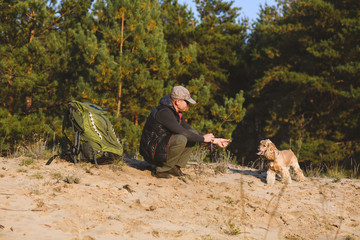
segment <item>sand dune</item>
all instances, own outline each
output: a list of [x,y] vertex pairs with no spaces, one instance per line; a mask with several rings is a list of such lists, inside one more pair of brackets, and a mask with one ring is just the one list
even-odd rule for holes
[[232,239],[360,239],[360,181],[347,179],[336,182],[329,178],[308,178],[306,182],[294,182],[290,185],[285,185],[278,181],[274,186],[269,186],[264,183],[266,174],[253,169],[231,166],[225,174],[216,174],[211,164],[201,168],[195,164],[189,164],[184,172],[191,174],[188,178],[157,179],[151,176],[150,166],[144,162],[126,159],[128,165],[101,165],[98,170],[92,164],[81,163],[76,165],[62,160],[55,160],[50,166],[45,166],[46,160],[30,160],[26,158],[0,158],[0,239],[53,239],[65,240],[138,239],[197,239],[201,240]]

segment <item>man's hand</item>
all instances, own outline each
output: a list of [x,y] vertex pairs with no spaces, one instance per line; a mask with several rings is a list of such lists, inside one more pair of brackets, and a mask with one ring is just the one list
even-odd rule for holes
[[228,139],[218,138],[214,138],[212,142],[215,144],[217,144],[219,147],[224,148],[233,140]]
[[204,137],[204,142],[213,142],[213,141],[215,138],[213,134],[211,133],[207,133],[209,134],[206,134],[202,137]]

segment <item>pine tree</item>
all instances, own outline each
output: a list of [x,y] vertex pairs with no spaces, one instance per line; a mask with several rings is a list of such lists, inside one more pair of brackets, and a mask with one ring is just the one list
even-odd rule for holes
[[167,51],[171,65],[170,66],[169,83],[175,82],[177,84],[187,85],[194,75],[192,71],[191,72],[192,65],[196,64],[197,59],[197,45],[194,38],[196,21],[192,12],[184,5],[179,4],[177,0],[165,0],[161,2],[161,16],[164,28],[164,37],[167,43]]
[[46,6],[46,2],[33,0],[24,2],[12,1],[6,3],[2,2],[2,9],[6,10],[2,12],[1,51],[1,63],[0,68],[2,73],[1,76],[1,101],[6,109],[8,109],[10,114],[20,114],[18,113],[28,114],[44,106],[38,100],[40,93],[42,93],[44,98],[48,100],[48,93],[53,86],[49,84],[47,71],[44,71],[49,65],[54,55],[45,53],[45,44],[47,44],[47,40],[55,37],[51,30],[51,23],[53,19],[54,11]]
[[359,130],[359,102],[358,94],[359,90],[359,46],[360,42],[359,33],[356,29],[360,24],[356,14],[359,10],[359,5],[357,1],[349,1],[345,4],[341,1],[331,1],[314,0],[310,1],[282,1],[278,9],[265,7],[249,41],[249,49],[251,50],[253,79],[254,78],[252,95],[256,98],[251,101],[253,105],[248,109],[247,122],[247,128],[254,123],[258,124],[254,128],[258,129],[256,133],[249,137],[253,139],[252,144],[262,138],[271,138],[280,146],[287,147],[291,146],[301,159],[311,161],[318,164],[336,165],[347,161],[350,157],[359,156],[358,136],[353,135]]
[[95,59],[99,52],[99,45],[95,35],[91,29],[93,21],[91,17],[91,8],[93,0],[68,0],[60,2],[57,12],[61,17],[61,21],[58,22],[59,34],[63,40],[63,42],[58,42],[63,46],[64,50],[61,55],[62,65],[56,76],[59,80],[59,85],[57,89],[57,95],[62,97],[58,99],[60,106],[66,106],[68,102],[73,99],[93,102],[98,104],[98,102],[94,96],[94,86],[90,76],[92,70],[95,66]]
[[[103,101],[108,107],[110,111],[115,112],[117,116],[125,120],[121,120],[115,125],[125,136],[129,128],[129,122],[132,123],[132,132],[141,133],[141,129],[151,109],[156,106],[165,91],[166,87],[165,82],[169,76],[168,69],[169,64],[166,51],[166,44],[164,40],[163,29],[160,17],[160,9],[159,4],[155,1],[144,0],[140,1],[124,1],[116,0],[106,1],[98,0],[94,6],[94,17],[95,21],[94,28],[96,32],[97,38],[102,47],[101,54],[95,59],[96,63],[96,67],[92,73],[92,77],[95,81],[96,90],[102,97]],[[127,143],[134,152],[139,140],[140,134]]]
[[[244,43],[246,27],[235,22],[237,8],[231,8],[232,3],[225,3],[221,1],[203,1],[198,9],[206,8],[207,14],[212,16],[211,20],[205,17],[202,18],[200,23],[195,19],[192,12],[187,9],[186,5],[181,5],[175,0],[162,1],[162,16],[164,23],[165,38],[168,43],[168,51],[171,62],[171,75],[177,84],[183,85],[189,89],[193,97],[198,100],[198,104],[191,106],[187,118],[194,128],[202,132],[212,132],[217,136],[227,137],[230,138],[231,134],[237,123],[241,121],[245,112],[242,106],[244,99],[242,94],[239,89],[227,88],[232,84],[236,74],[233,68],[238,64],[239,59],[237,55],[241,50]],[[233,98],[224,96],[225,93],[236,96]],[[209,38],[209,32],[212,32],[213,36]]]
[[0,91],[1,113],[0,136],[1,147],[0,151],[14,150],[16,141],[19,145],[25,141],[29,141],[37,135],[41,135],[51,131],[50,124],[43,114],[53,102],[52,101],[57,84],[50,76],[57,62],[57,53],[62,51],[54,45],[52,40],[56,39],[56,33],[53,28],[53,23],[56,18],[54,9],[45,2],[41,1],[34,0],[30,1],[8,1],[0,3],[2,11],[1,16],[0,57]]
[[[2,11],[1,18],[0,69],[1,73],[0,82],[2,109],[3,123],[0,128],[2,139],[10,144],[3,149],[16,147],[14,143],[20,144],[24,141],[30,143],[36,141],[33,135],[45,135],[59,130],[62,111],[70,98],[76,87],[75,79],[68,77],[67,73],[74,72],[69,66],[68,61],[70,57],[77,58],[69,52],[67,46],[71,45],[66,37],[67,28],[63,22],[79,13],[75,10],[83,9],[83,13],[87,11],[82,4],[86,2],[90,7],[90,1],[68,1],[63,5],[56,5],[55,1],[45,1],[31,0],[29,1],[8,1],[0,3]],[[68,21],[68,26],[75,24]],[[78,22],[79,18],[73,19]]]
[[205,79],[211,83],[211,92],[216,92],[217,98],[222,99],[222,94],[234,94],[232,87],[233,82],[237,77],[230,74],[235,74],[234,68],[238,67],[242,54],[242,49],[245,44],[247,25],[247,21],[237,22],[239,8],[232,7],[233,1],[227,2],[220,0],[206,0],[204,1],[196,0],[197,5],[197,9],[200,15],[200,24],[196,26],[195,35],[196,42],[198,43],[198,66],[195,70],[194,74],[204,75]]

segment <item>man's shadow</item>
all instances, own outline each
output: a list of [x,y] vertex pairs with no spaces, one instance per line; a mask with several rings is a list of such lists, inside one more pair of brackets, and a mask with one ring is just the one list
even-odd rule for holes
[[155,168],[155,166],[145,161],[135,159],[126,157],[124,157],[123,161],[129,166],[139,170],[144,171],[148,170],[149,171],[153,171]]
[[[153,165],[147,162],[142,160],[138,160],[133,158],[125,157],[123,160],[127,165],[136,169],[143,171],[154,171],[155,167],[155,165]],[[231,173],[238,173],[246,175],[255,177],[259,179],[264,183],[266,183],[266,171],[262,170],[244,170],[232,168],[228,168]],[[189,163],[187,164],[192,165],[194,165],[195,164]]]

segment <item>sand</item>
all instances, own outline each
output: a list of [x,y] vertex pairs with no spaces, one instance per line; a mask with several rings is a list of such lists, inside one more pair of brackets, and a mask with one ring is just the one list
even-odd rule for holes
[[144,162],[130,159],[126,159],[127,164],[117,165],[101,165],[98,169],[88,163],[73,164],[60,159],[55,160],[51,165],[45,166],[46,160],[32,160],[28,158],[0,158],[0,239],[62,240],[154,239],[197,239],[201,240],[234,239],[360,239],[360,180],[344,179],[336,181],[330,178],[309,178],[304,182],[293,181],[289,186],[277,181],[272,187],[265,183],[266,173],[254,169],[231,165],[225,173],[216,173],[214,166],[209,164],[199,166],[191,162],[183,171],[191,176],[184,178],[158,179],[151,176],[151,166]]

